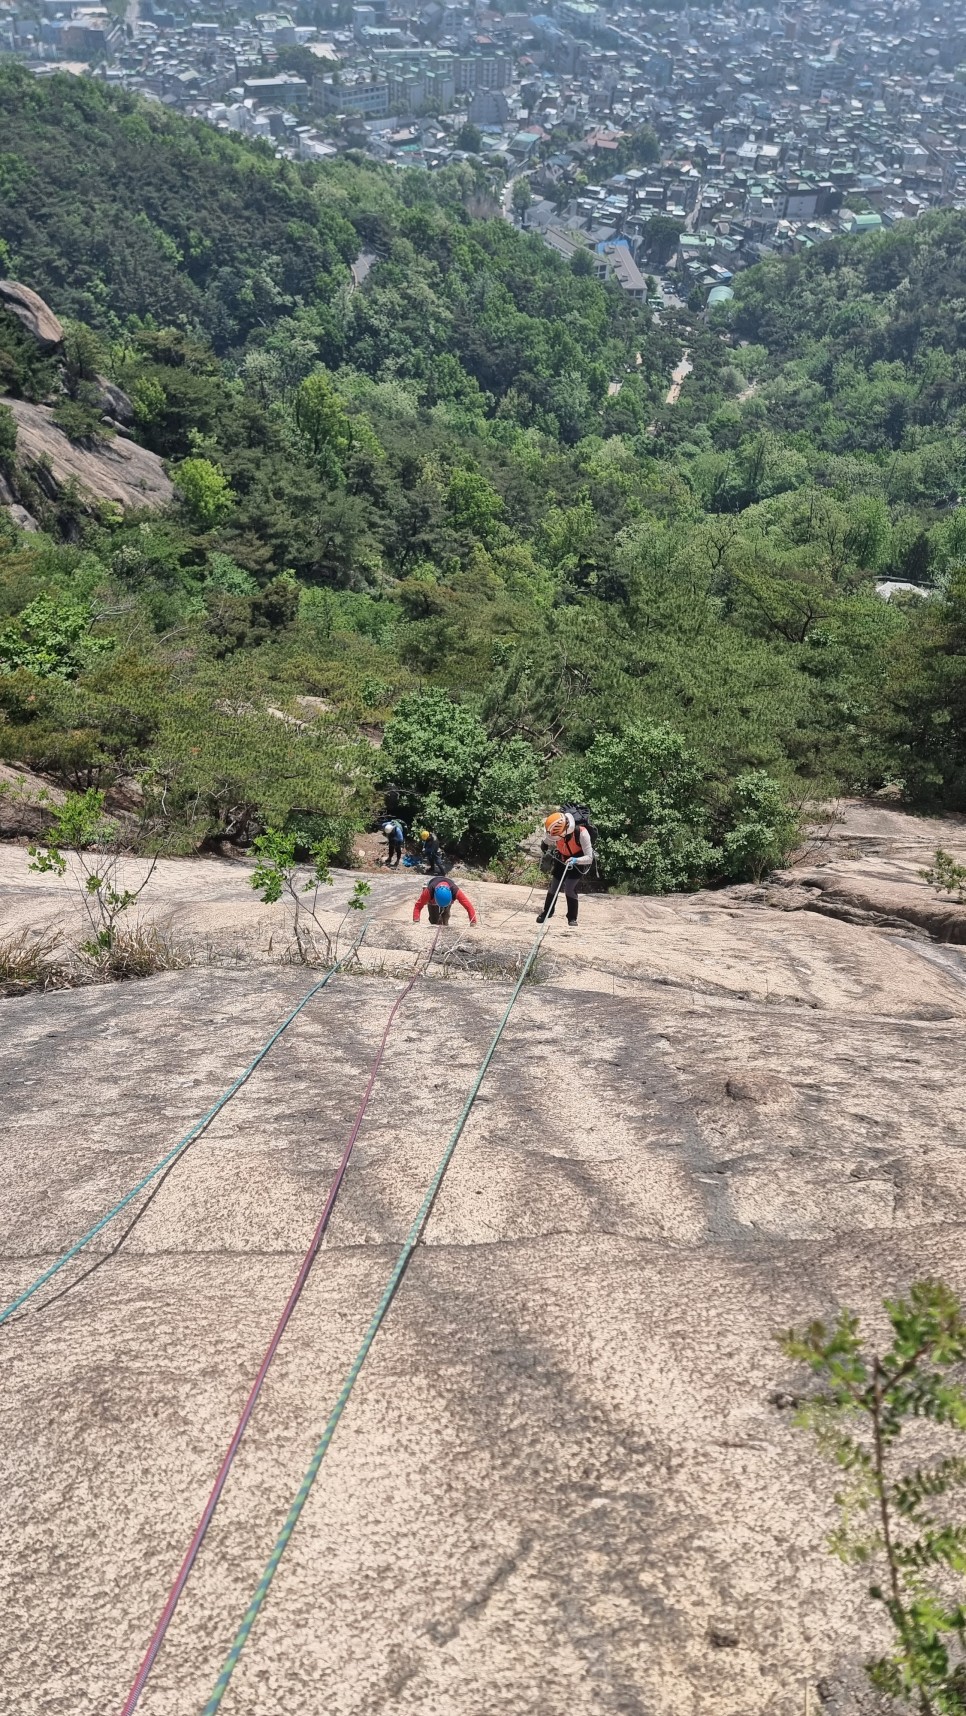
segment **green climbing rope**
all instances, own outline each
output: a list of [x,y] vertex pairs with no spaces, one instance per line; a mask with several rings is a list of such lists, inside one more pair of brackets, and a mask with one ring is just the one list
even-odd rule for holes
[[421,1205],[413,1221],[382,1296],[344,1382],[274,1546],[268,1562],[240,1624],[214,1688],[201,1716],[216,1716],[238,1662],[305,1505],[359,1375],[427,1221],[443,1179],[517,999],[547,930],[544,924],[532,946]]
[[275,1030],[251,1061],[212,1106],[168,1152],[118,1201],[78,1239],[8,1304],[0,1309],[0,1326],[12,1318],[31,1298],[80,1253],[161,1174],[183,1155],[250,1077],[274,1045],[308,1004],[354,956],[367,932],[368,924],[364,924],[346,953],[334,963],[320,980],[316,981]]

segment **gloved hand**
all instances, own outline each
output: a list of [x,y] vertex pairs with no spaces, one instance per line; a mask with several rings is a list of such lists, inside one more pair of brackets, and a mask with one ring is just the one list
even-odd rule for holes
[[571,857],[566,866],[568,870],[576,870],[579,866],[579,860],[575,857]]

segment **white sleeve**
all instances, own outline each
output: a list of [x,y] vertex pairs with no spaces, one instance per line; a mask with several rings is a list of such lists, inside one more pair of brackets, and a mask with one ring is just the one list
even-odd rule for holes
[[581,825],[579,833],[581,848],[581,856],[578,860],[578,867],[583,868],[589,868],[594,856],[592,844],[589,833],[585,826]]

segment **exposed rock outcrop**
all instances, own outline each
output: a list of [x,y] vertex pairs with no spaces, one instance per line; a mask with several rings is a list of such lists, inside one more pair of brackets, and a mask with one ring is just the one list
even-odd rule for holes
[[54,313],[40,296],[30,288],[10,280],[0,280],[0,306],[16,316],[30,335],[44,351],[53,351],[62,344],[64,337],[64,328]]
[[32,514],[25,507],[15,502],[9,504],[6,509],[11,520],[19,529],[29,533],[39,532],[41,527]]
[[100,408],[105,418],[125,428],[133,426],[135,419],[134,405],[126,393],[120,387],[99,375],[96,379],[96,386],[98,390]]
[[28,769],[0,762],[0,837],[7,839],[33,838],[41,833],[50,820],[50,813],[64,802],[65,793]]
[[38,531],[40,527],[37,521],[27,509],[20,504],[12,487],[1,471],[0,474],[0,508],[4,509],[13,522],[21,529],[30,532]]
[[[174,492],[158,457],[126,440],[115,440],[91,447],[76,444],[58,427],[48,406],[5,397],[1,403],[13,414],[17,428],[16,466],[0,479],[0,505],[20,528],[31,531],[41,528],[24,501],[35,502],[37,490],[56,506],[67,483],[75,482],[87,501],[110,500],[128,511],[163,506]],[[36,292],[19,282],[1,280],[0,307],[16,317],[41,350],[55,356],[64,342],[65,330],[56,315]],[[110,429],[130,430],[136,420],[133,403],[125,392],[106,377],[98,376],[95,383],[98,408]],[[18,468],[27,480],[22,486],[17,480]]]
[[966,945],[966,905],[937,892],[924,881],[923,871],[929,868],[937,846],[948,848],[961,863],[966,857],[966,816],[935,818],[909,815],[888,806],[845,800],[834,808],[834,818],[815,834],[803,861],[773,877],[773,889],[791,889],[802,907],[850,922],[882,928],[914,928],[941,942]]
[[110,500],[128,511],[165,506],[172,498],[173,488],[159,457],[120,435],[95,448],[77,445],[56,425],[51,408],[13,399],[3,401],[16,420],[18,433],[16,460],[50,500],[57,500],[68,482],[75,481],[89,501]]

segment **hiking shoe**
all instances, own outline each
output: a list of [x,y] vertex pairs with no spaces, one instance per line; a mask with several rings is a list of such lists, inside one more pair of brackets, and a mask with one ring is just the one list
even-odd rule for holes
[[537,915],[536,920],[537,924],[543,924],[548,918],[552,918],[554,914],[554,909],[551,908],[550,912],[543,911]]
[[575,930],[578,926],[578,920],[575,918],[567,918],[567,927]]

